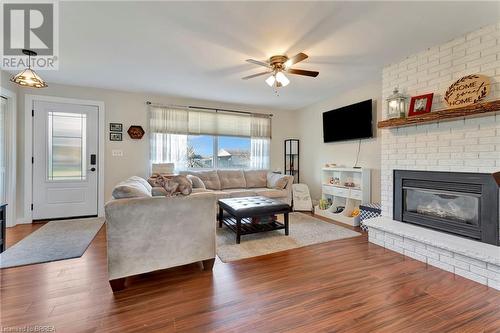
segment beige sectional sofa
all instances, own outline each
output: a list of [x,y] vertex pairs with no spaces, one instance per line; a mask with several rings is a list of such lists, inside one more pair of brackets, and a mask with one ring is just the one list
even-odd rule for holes
[[248,171],[236,170],[185,172],[193,183],[193,194],[186,196],[164,197],[165,190],[161,188],[153,188],[145,179],[134,176],[118,184],[113,190],[113,199],[105,205],[107,241],[108,275],[112,289],[116,291],[124,288],[126,277],[201,261],[205,269],[211,269],[216,255],[216,200],[220,198],[250,196],[260,195],[276,199],[290,204],[291,198],[292,177],[259,170]]
[[270,172],[266,170],[210,170],[208,171],[190,171],[180,172],[182,174],[195,176],[202,180],[203,186],[197,185],[198,182],[192,179],[193,183],[193,194],[209,192],[215,194],[217,198],[253,196],[263,196],[276,199],[291,205],[293,176],[287,175],[283,175]]
[[143,179],[139,177],[132,177],[114,187],[112,200],[105,205],[107,241],[108,277],[113,291],[124,289],[126,277],[201,261],[206,271],[212,268],[216,254],[216,224],[215,220],[216,212],[216,197],[211,193],[206,193],[195,195],[170,197],[152,196],[152,187]]

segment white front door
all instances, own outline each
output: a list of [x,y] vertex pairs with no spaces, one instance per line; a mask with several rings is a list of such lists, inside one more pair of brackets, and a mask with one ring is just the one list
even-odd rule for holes
[[38,101],[34,101],[33,140],[33,220],[57,218],[64,218],[86,216],[96,216],[98,204],[98,171],[97,167],[98,147],[98,107],[94,106]]

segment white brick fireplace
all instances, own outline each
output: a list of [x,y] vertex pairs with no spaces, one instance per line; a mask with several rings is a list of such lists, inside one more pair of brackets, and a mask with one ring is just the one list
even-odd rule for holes
[[[382,215],[387,222],[393,216],[393,169],[491,173],[500,171],[500,114],[490,116],[382,130],[381,169],[381,193]],[[434,92],[433,110],[445,108],[443,94],[449,86],[460,77],[470,74],[483,74],[490,77],[492,83],[490,96],[484,101],[500,99],[500,22],[470,33],[407,58],[399,63],[390,65],[383,70],[383,97],[384,101],[396,87],[405,94],[412,96]],[[470,241],[466,252],[450,247],[444,241],[449,238],[441,238],[427,234],[414,237],[407,237],[399,232],[389,223],[387,228],[377,228],[373,222],[370,231],[370,241],[441,268],[500,290],[500,247],[479,243],[482,247],[474,251],[475,241]],[[410,228],[408,232],[418,230]],[[475,251],[474,255],[466,255]],[[410,227],[424,229],[416,226]]]
[[[381,187],[382,215],[392,217],[392,170],[396,169],[471,172],[489,172],[500,171],[500,114],[491,116],[393,129],[382,129]],[[407,95],[412,96],[434,92],[432,111],[445,108],[443,94],[454,81],[465,75],[479,73],[489,76],[492,83],[491,92],[486,100],[500,99],[500,23],[481,29],[409,57],[402,62],[388,66],[383,71],[383,101],[391,94],[395,86]]]

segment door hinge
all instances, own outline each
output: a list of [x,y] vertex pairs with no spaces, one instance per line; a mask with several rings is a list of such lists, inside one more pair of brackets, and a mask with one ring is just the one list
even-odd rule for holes
[[32,109],[32,117],[34,117],[34,109]]
[[31,211],[33,211],[33,204],[31,204]]

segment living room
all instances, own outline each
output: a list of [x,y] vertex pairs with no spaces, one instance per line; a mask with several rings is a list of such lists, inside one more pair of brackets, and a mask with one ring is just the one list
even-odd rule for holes
[[45,5],[3,1],[0,137],[2,252],[0,256],[1,329],[12,331],[40,329],[59,332],[214,331],[340,331],[353,332],[500,331],[500,229],[499,222],[500,140],[500,4],[496,2],[116,2],[45,1]]

